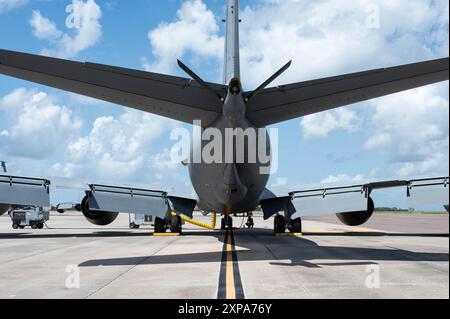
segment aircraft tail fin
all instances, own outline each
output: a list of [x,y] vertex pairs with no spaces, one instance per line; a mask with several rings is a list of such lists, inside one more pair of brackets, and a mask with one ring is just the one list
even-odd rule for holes
[[239,16],[239,7],[238,0],[227,0],[227,5],[225,23],[226,21],[225,42],[224,72],[223,84],[228,85],[232,79],[240,79],[240,61],[239,38],[239,25],[240,21]]

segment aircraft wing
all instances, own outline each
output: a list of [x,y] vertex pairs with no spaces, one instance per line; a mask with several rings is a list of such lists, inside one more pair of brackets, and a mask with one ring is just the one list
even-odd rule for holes
[[189,79],[135,70],[87,62],[83,63],[5,50],[0,50],[0,73],[25,80],[34,82],[56,88],[148,112],[176,120],[192,124],[193,120],[202,120],[202,125],[210,125],[222,111],[222,104],[213,91],[222,92],[227,90],[226,86],[215,84],[208,84],[214,90],[207,90],[194,81]]
[[[254,125],[261,127],[324,111],[410,89],[442,81],[449,80],[449,58],[435,60],[405,65],[350,74],[281,86],[262,90],[247,102],[247,116]],[[247,96],[252,94],[248,91]]]
[[155,217],[164,218],[169,214],[173,212],[185,215],[191,218],[197,201],[190,198],[175,196],[163,190],[156,190],[140,186],[137,187],[125,185],[120,186],[116,185],[90,184],[79,181],[69,184],[69,179],[24,177],[22,176],[0,175],[0,205],[4,207],[17,206],[34,206],[51,207],[50,198],[54,189],[74,189],[84,192],[89,202],[89,209],[94,212],[104,212],[112,214],[125,213],[130,213],[144,215],[151,215]]
[[397,180],[377,182],[364,184],[338,187],[327,187],[290,192],[290,193],[283,197],[274,197],[262,199],[260,203],[264,214],[264,218],[267,219],[279,212],[286,212],[292,219],[305,216],[314,216],[367,211],[369,206],[370,196],[373,190],[400,187],[404,188],[408,208],[420,208],[435,205],[439,205],[448,210],[449,198],[449,177],[432,178],[409,180]]

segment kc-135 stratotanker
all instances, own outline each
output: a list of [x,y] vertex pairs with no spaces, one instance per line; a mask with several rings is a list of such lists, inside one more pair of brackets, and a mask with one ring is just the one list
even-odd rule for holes
[[[155,114],[179,121],[192,124],[197,120],[202,129],[214,128],[223,133],[228,129],[254,129],[260,135],[264,127],[304,116],[435,83],[449,79],[449,57],[434,60],[349,74],[268,88],[275,79],[289,68],[289,62],[254,91],[244,91],[241,83],[239,39],[239,15],[238,0],[227,0],[226,15],[224,73],[223,84],[205,82],[179,60],[178,64],[191,78],[183,78],[87,62],[83,63],[0,49],[0,73],[14,77]],[[343,223],[352,226],[362,225],[370,218],[374,210],[374,203],[370,195],[375,188],[404,187],[410,207],[436,203],[449,208],[448,177],[413,180],[397,180],[350,186],[294,191],[279,198],[267,188],[269,174],[262,171],[268,166],[259,159],[253,161],[246,154],[241,162],[233,155],[230,160],[208,161],[193,161],[195,152],[201,153],[208,141],[203,140],[191,147],[191,158],[184,162],[189,168],[189,174],[198,199],[173,196],[163,191],[126,187],[91,184],[86,185],[86,195],[80,206],[82,212],[89,221],[97,225],[108,225],[116,219],[119,213],[129,213],[153,216],[156,232],[181,232],[183,220],[191,221],[195,207],[207,213],[222,215],[222,228],[232,228],[232,215],[250,213],[261,207],[265,220],[275,215],[274,232],[301,232],[301,217],[309,215],[336,214]],[[0,215],[18,206],[49,206],[50,180],[18,176],[0,175]],[[262,148],[270,154],[271,140],[265,137],[263,146],[249,141],[244,143],[245,150]],[[221,145],[226,144],[224,134],[220,134]]]

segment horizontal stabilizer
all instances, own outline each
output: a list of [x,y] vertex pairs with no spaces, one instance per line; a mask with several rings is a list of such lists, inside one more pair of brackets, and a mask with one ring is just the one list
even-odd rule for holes
[[[79,94],[148,112],[176,120],[192,124],[194,120],[201,120],[203,125],[207,126],[215,121],[222,111],[222,103],[218,98],[207,91],[204,86],[189,79],[112,66],[86,62],[79,62],[53,58],[19,52],[0,50],[0,73],[21,79]],[[215,92],[227,92],[227,86],[211,83],[205,84]]]
[[449,58],[435,60],[399,66],[356,73],[280,86],[247,93],[249,97],[257,93],[247,104],[247,116],[251,123],[258,127],[274,124],[308,115],[363,101],[431,84],[449,79]]

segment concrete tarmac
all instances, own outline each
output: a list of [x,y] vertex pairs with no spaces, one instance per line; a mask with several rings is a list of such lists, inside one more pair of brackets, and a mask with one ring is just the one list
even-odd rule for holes
[[[282,298],[449,298],[449,216],[445,215],[378,214],[365,226],[353,228],[341,225],[335,217],[304,219],[304,232],[302,236],[273,236],[273,219],[266,222],[255,216],[255,230],[237,229],[231,232],[203,230],[195,226],[185,225],[183,236],[152,237],[152,227],[135,230],[128,229],[128,215],[122,215],[110,226],[104,228],[92,226],[80,214],[71,213],[66,215],[54,215],[48,223],[50,229],[36,230],[26,229],[13,230],[8,216],[0,216],[0,298],[155,298],[159,299],[236,298],[259,299]],[[234,218],[234,227],[240,227],[243,218]],[[208,222],[210,217],[196,216],[199,221]]]

